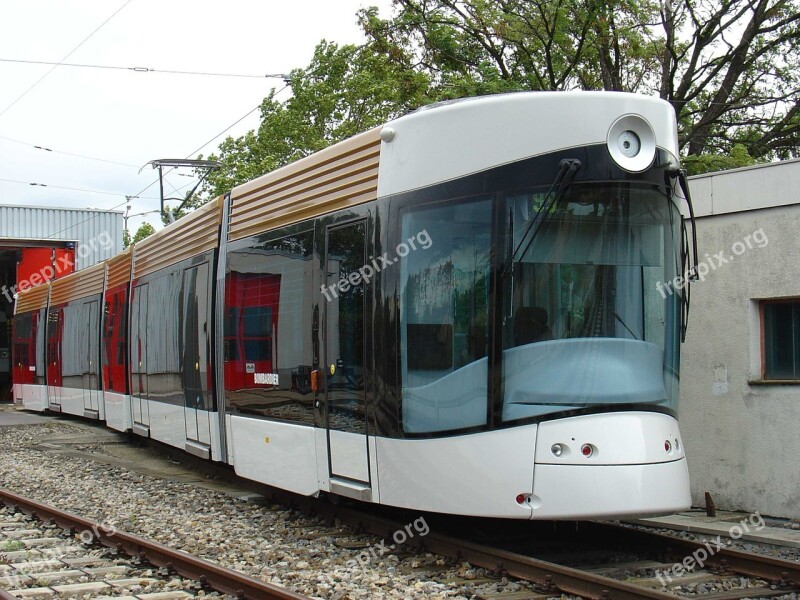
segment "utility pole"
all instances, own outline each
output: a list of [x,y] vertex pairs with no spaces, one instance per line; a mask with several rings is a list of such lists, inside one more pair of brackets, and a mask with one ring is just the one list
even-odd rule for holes
[[[174,222],[174,212],[180,211],[192,197],[200,185],[211,171],[221,168],[220,163],[216,161],[193,159],[157,159],[146,163],[159,171],[160,201],[160,209],[162,217],[165,217],[170,223]],[[188,193],[184,199],[176,198],[164,198],[163,175],[163,166],[175,169],[182,167],[190,167],[196,171],[204,171],[194,188]],[[182,203],[173,211],[166,212],[164,205],[165,200],[176,200]]]

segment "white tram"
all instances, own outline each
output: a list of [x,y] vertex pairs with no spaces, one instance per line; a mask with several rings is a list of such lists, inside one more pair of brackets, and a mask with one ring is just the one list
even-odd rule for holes
[[422,109],[244,184],[104,264],[20,294],[15,316],[15,398],[27,408],[84,415],[231,466],[244,477],[306,495],[327,493],[416,510],[517,519],[575,519],[674,512],[690,506],[687,466],[677,420],[679,351],[686,310],[685,290],[665,285],[686,269],[689,240],[683,225],[675,114],[667,102],[627,93],[513,93],[444,103]]

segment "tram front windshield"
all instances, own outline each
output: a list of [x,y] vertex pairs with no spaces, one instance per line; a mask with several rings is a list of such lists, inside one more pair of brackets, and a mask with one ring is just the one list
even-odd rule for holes
[[503,352],[503,420],[511,420],[593,406],[654,404],[676,409],[677,395],[680,293],[671,283],[677,272],[681,216],[670,198],[655,187],[625,183],[573,184],[555,204],[548,204],[545,190],[524,193],[508,198],[514,257],[504,281]]
[[[404,257],[399,264],[400,360],[403,429],[408,433],[430,433],[489,426],[489,414],[494,422],[545,418],[557,414],[609,410],[676,410],[681,291],[671,284],[678,270],[681,215],[663,189],[644,183],[618,182],[574,183],[554,201],[545,188],[409,206],[400,211],[400,235],[406,241],[422,233],[430,243]],[[503,376],[500,388],[487,384],[499,371]],[[502,395],[502,415],[496,415],[497,405],[491,393]],[[492,275],[492,255],[504,265]],[[490,352],[491,343],[503,344],[500,353]],[[491,225],[498,214],[503,214],[503,223]],[[497,357],[490,369],[489,356]]]

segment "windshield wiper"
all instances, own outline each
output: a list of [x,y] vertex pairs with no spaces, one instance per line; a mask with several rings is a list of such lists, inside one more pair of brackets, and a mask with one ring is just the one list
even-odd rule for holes
[[[507,265],[513,269],[515,261],[525,255],[536,236],[543,222],[544,218],[555,204],[561,199],[574,179],[575,175],[582,165],[578,159],[563,159],[560,163],[560,170],[550,187],[538,211],[525,230],[518,245],[512,254]],[[523,244],[525,244],[524,250],[520,253]],[[532,229],[532,235],[528,238]]]
[[632,335],[634,339],[639,340],[638,336],[631,330],[625,322],[619,315],[616,311],[613,311],[613,315],[619,323],[621,323],[626,330]]

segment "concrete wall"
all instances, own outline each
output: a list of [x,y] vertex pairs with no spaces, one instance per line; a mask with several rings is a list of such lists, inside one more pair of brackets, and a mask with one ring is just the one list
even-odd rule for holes
[[[692,286],[688,336],[682,348],[680,421],[688,458],[694,504],[703,505],[703,493],[709,490],[719,508],[761,512],[768,515],[800,519],[800,383],[789,385],[765,384],[761,380],[761,332],[758,299],[800,297],[800,203],[800,186],[793,189],[795,204],[788,204],[784,194],[776,197],[774,187],[784,188],[787,164],[752,170],[747,186],[733,187],[726,177],[742,178],[742,170],[714,176],[714,186],[710,180],[691,187],[705,216],[698,219],[699,258],[710,266],[704,281]],[[744,193],[758,195],[758,205],[768,205],[771,197],[779,206],[746,210],[754,202],[742,197]],[[716,189],[712,211],[710,198],[703,197],[704,189]],[[792,176],[800,176],[800,162],[792,163]],[[722,251],[728,263],[720,265],[714,255]],[[752,248],[746,246],[749,235]]]

